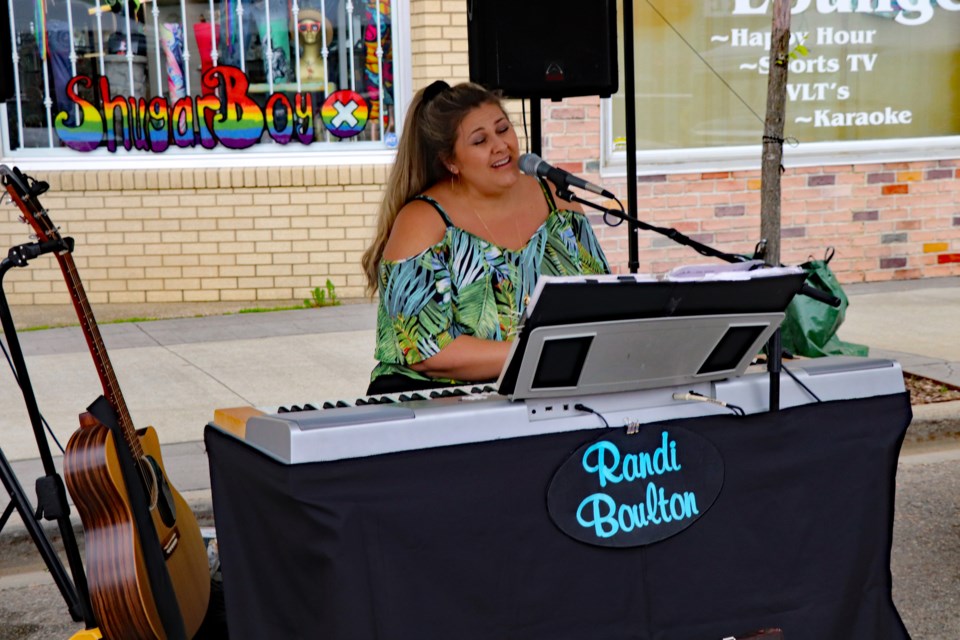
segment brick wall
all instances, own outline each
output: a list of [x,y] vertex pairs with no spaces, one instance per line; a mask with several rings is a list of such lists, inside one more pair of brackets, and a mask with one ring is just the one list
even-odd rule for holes
[[[359,268],[360,256],[368,244],[387,166],[359,166],[51,173],[33,176],[50,182],[50,191],[40,198],[54,224],[76,240],[74,259],[91,303],[299,300],[308,297],[310,290],[331,280],[340,298],[362,298],[365,284]],[[69,301],[56,260],[42,257],[25,269],[12,270],[6,278],[8,300],[13,304],[61,304]],[[27,241],[28,228],[9,216],[0,221],[0,242],[6,246]]]

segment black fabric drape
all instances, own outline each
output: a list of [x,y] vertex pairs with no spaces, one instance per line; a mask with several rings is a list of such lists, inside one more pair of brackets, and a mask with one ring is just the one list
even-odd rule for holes
[[909,637],[892,602],[889,564],[897,457],[911,414],[907,393],[866,399],[824,403],[745,417],[728,416],[672,421],[714,442],[725,462],[724,487],[712,508],[680,534],[647,547],[614,549],[581,544],[557,530],[546,512],[546,490],[555,471],[578,446],[600,435],[594,429],[321,463],[285,466],[210,426],[206,436],[231,638],[419,639],[576,639],[697,640],[718,638],[764,627],[781,627],[788,640],[889,640]]

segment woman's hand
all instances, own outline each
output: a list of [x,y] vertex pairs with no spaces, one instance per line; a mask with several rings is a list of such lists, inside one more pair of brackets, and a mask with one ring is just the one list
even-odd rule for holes
[[511,348],[511,342],[481,339],[471,336],[461,335],[433,356],[409,367],[432,378],[446,378],[473,382],[492,380],[499,376]]

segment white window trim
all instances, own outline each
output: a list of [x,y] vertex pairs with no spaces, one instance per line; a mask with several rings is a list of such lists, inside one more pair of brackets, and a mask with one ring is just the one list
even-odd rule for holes
[[[878,164],[889,162],[910,162],[960,158],[960,136],[892,139],[845,142],[820,142],[802,143],[795,147],[785,143],[783,165],[787,168],[819,166]],[[637,150],[637,176],[650,175],[734,171],[760,170],[762,146],[759,142],[755,145],[702,148]],[[626,152],[613,150],[612,129],[612,100],[604,98],[601,102],[601,177],[614,178],[626,176]]]
[[[387,148],[380,142],[367,142],[325,143],[317,141],[307,146],[292,141],[279,152],[276,145],[259,145],[243,150],[234,150],[219,146],[213,149],[198,148],[157,153],[120,149],[112,153],[102,148],[89,152],[79,152],[64,148],[39,148],[18,150],[15,155],[9,147],[10,135],[5,104],[0,104],[0,163],[16,166],[25,171],[89,171],[127,169],[184,169],[304,166],[375,165],[393,163],[397,150]],[[409,14],[410,0],[393,0],[391,29],[394,48],[394,82],[396,113],[395,119],[397,136],[401,136],[407,108],[412,98],[412,71]]]

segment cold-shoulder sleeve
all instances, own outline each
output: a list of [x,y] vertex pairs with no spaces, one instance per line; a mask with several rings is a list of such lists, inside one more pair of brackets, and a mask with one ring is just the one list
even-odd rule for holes
[[444,241],[413,257],[400,261],[382,261],[379,268],[379,299],[375,356],[381,363],[411,365],[422,361],[436,354],[454,338],[451,334],[453,319],[451,299],[451,282],[448,264],[448,248]]
[[610,268],[604,253],[590,223],[589,218],[584,214],[577,212],[571,212],[571,228],[576,239],[582,274],[605,274],[610,272]]

